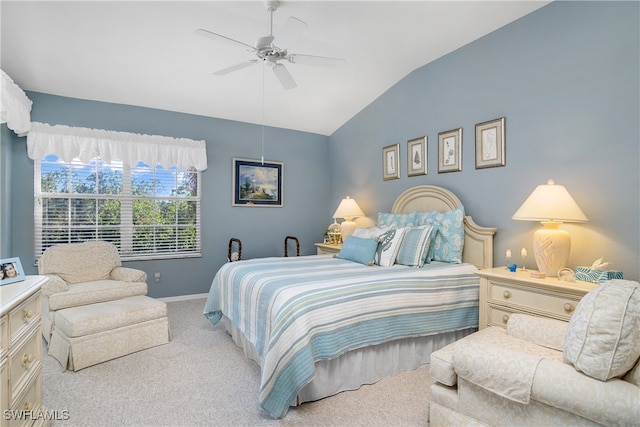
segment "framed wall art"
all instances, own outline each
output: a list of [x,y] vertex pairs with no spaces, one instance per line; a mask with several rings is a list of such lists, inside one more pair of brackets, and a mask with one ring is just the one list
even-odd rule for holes
[[475,137],[476,151],[475,157],[476,159],[476,169],[505,166],[506,162],[505,155],[505,117],[496,119],[476,124],[475,129],[476,133]]
[[262,162],[259,160],[237,158],[233,158],[233,195],[232,206],[283,207],[283,162]]
[[399,152],[399,144],[390,145],[383,148],[383,180],[388,180],[399,179],[400,175]]
[[447,131],[438,133],[438,173],[453,172],[462,170],[462,165],[461,161],[462,157],[462,127]]
[[407,150],[407,172],[408,176],[427,175],[427,136],[422,137],[413,139],[408,141]]
[[19,258],[9,258],[0,260],[0,286],[8,284],[25,280],[25,274],[23,269]]

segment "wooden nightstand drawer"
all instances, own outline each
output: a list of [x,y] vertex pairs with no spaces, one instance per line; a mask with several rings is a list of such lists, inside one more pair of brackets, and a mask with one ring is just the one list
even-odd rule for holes
[[530,272],[520,270],[513,273],[503,267],[483,270],[477,273],[480,277],[479,320],[479,328],[482,329],[488,326],[500,326],[505,327],[509,316],[514,313],[522,313],[568,321],[580,300],[589,291],[597,287],[596,284],[577,281],[573,282],[565,282],[552,277],[540,278],[531,278]]
[[342,248],[342,244],[338,245],[334,245],[323,243],[314,243],[317,248],[317,255],[338,254]]
[[9,313],[9,330],[11,342],[14,343],[23,335],[29,326],[40,321],[41,301],[40,293],[36,293],[18,306]]
[[534,289],[530,290],[515,286],[498,282],[490,281],[490,292],[489,303],[497,302],[504,305],[525,309],[539,311],[549,314],[550,317],[555,317],[564,320],[568,320],[581,298],[570,298],[561,295],[543,291],[539,289]]

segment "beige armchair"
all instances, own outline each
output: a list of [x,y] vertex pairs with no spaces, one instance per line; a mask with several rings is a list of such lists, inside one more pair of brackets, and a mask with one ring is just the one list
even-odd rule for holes
[[50,278],[42,287],[42,327],[43,335],[49,346],[49,354],[53,356],[66,368],[76,370],[117,357],[167,342],[169,338],[166,304],[147,297],[147,276],[144,271],[123,267],[117,249],[113,244],[102,241],[89,241],[85,243],[56,245],[46,250],[38,261],[38,272]]
[[640,420],[640,285],[636,282],[615,280],[600,286],[585,296],[578,306],[570,322],[566,322],[522,314],[511,314],[505,329],[498,327],[485,328],[431,354],[430,374],[435,381],[431,388],[430,426],[456,425],[529,426],[578,425],[638,425]]

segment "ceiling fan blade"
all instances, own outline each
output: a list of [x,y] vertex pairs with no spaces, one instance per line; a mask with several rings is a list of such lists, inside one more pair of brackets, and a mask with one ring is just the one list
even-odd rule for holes
[[241,46],[253,52],[256,50],[255,47],[245,43],[225,36],[203,29],[198,29],[194,32],[198,35],[205,37],[210,38],[214,40],[221,41],[233,44],[237,46]]
[[278,32],[277,36],[279,45],[283,45],[285,46],[294,43],[297,38],[306,30],[307,24],[303,21],[290,15],[282,29]]
[[230,73],[250,66],[258,62],[258,60],[250,60],[222,69],[217,71],[213,73],[214,75],[221,76],[225,75]]
[[297,64],[334,68],[346,66],[347,62],[345,59],[335,58],[330,57],[318,56],[299,54],[291,54],[287,56],[288,61],[292,63]]
[[291,75],[284,65],[280,64],[276,64],[273,68],[274,73],[285,90],[296,88],[298,86]]

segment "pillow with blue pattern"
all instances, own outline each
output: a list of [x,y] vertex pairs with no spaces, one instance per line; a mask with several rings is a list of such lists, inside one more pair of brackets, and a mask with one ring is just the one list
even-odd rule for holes
[[351,236],[348,236],[345,240],[341,249],[337,256],[337,258],[353,261],[358,263],[371,266],[374,265],[374,260],[378,244],[376,240],[369,238],[363,238]]
[[421,227],[410,228],[406,231],[395,262],[398,264],[410,266],[422,267],[425,263],[430,245],[433,228],[431,225],[419,226]]
[[399,214],[385,213],[380,213],[379,211],[377,221],[377,226],[381,227],[385,226],[389,228],[395,228],[410,227],[414,226],[414,212],[408,214],[406,213]]
[[421,213],[415,212],[415,221],[416,225],[432,225],[436,232],[425,262],[438,261],[454,263],[461,263],[464,240],[464,207],[461,206],[452,210],[445,212],[434,211]]

